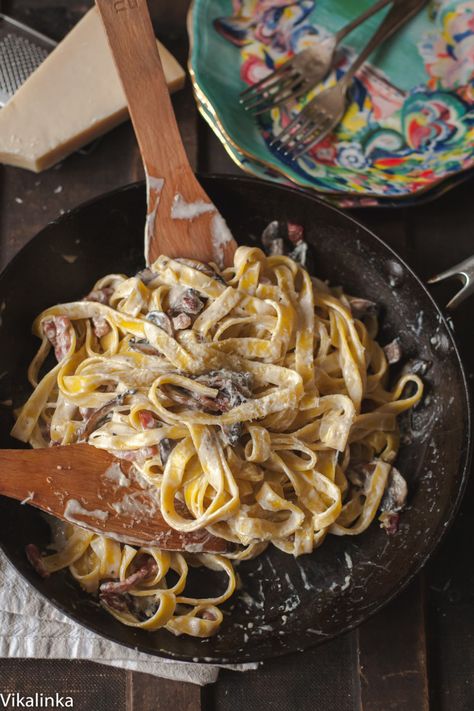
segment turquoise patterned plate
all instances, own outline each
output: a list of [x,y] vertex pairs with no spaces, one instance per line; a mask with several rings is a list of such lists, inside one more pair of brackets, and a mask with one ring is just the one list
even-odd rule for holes
[[[378,52],[373,55],[356,79],[347,113],[337,131],[314,148],[310,155],[295,161],[285,160],[268,145],[270,140],[287,122],[298,106],[264,115],[258,126],[239,104],[238,95],[245,86],[256,81],[294,53],[341,27],[354,16],[354,3],[346,0],[195,0],[190,20],[192,43],[190,66],[195,92],[202,111],[232,156],[244,169],[269,177],[282,176],[287,180],[350,203],[351,196],[368,204],[401,199],[411,201],[445,181],[474,167],[474,0],[459,1],[445,0],[429,5]],[[353,54],[362,47],[380,20],[382,13],[353,32],[326,85],[342,75]],[[369,6],[373,0],[357,0],[357,14]]]

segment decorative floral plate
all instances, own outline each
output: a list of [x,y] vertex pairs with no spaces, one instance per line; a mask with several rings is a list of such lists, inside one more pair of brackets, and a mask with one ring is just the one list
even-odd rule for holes
[[[290,56],[335,31],[371,4],[374,0],[358,0],[356,14],[349,0],[196,0],[189,20],[192,43],[190,67],[197,99],[205,116],[234,159],[245,169],[268,178],[277,175],[305,187],[311,187],[343,203],[376,204],[424,197],[427,190],[448,188],[440,182],[454,177],[456,182],[474,167],[474,0],[442,0],[428,5],[376,53],[357,75],[346,115],[337,130],[296,162],[283,157],[268,145],[299,107],[275,109],[261,118],[258,124],[239,104],[238,95],[245,86],[255,82]],[[362,48],[382,17],[381,13],[355,30],[347,39],[345,47],[325,85],[332,83],[343,74],[352,57]]]

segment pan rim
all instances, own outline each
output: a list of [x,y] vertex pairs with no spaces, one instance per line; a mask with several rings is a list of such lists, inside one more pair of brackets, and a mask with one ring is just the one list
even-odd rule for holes
[[[370,610],[335,632],[323,637],[306,637],[290,649],[271,649],[256,656],[249,652],[238,652],[231,658],[214,655],[206,649],[206,656],[177,654],[164,650],[149,648],[138,639],[136,644],[116,639],[113,634],[99,629],[91,623],[83,621],[75,611],[66,607],[60,602],[49,597],[36,586],[33,575],[29,576],[27,572],[18,568],[10,556],[3,541],[0,538],[0,547],[9,563],[24,580],[39,594],[59,611],[74,622],[108,640],[117,644],[154,657],[191,663],[195,662],[212,665],[260,662],[318,646],[356,628],[379,611],[404,590],[431,558],[452,525],[460,506],[467,484],[472,453],[472,412],[469,386],[460,353],[454,335],[444,314],[423,282],[397,253],[370,229],[352,216],[298,187],[277,185],[268,181],[245,176],[199,173],[198,177],[206,180],[253,185],[265,185],[275,191],[292,194],[315,203],[349,221],[385,251],[388,257],[395,258],[415,282],[427,298],[448,335],[450,344],[463,387],[463,411],[466,433],[457,476],[460,484],[455,496],[448,505],[448,513],[439,522],[429,546],[420,558],[414,561],[408,573],[398,581],[388,595],[383,596]],[[133,190],[144,190],[145,182],[141,180],[107,191],[80,204],[47,224],[28,241],[7,264],[0,274],[0,280],[6,277],[20,259],[24,258],[33,242],[39,240],[44,231],[54,225],[63,223],[84,209],[122,192]]]

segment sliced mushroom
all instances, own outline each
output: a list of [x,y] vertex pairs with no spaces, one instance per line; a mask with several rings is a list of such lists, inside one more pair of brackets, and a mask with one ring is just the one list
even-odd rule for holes
[[349,296],[348,299],[350,304],[351,310],[353,316],[358,319],[362,319],[368,316],[373,316],[378,314],[379,310],[379,306],[374,302],[370,300],[358,297]]
[[403,355],[400,339],[397,337],[389,343],[384,346],[383,349],[386,357],[389,364],[394,364],[398,363],[401,359]]
[[143,338],[137,338],[133,337],[129,339],[129,345],[132,350],[142,353],[146,355],[157,356],[161,355],[159,351],[151,345],[147,339]]
[[146,319],[163,330],[171,336],[174,336],[173,327],[171,321],[167,314],[165,312],[156,310],[152,310],[146,315]]
[[385,511],[393,513],[401,511],[405,506],[408,490],[406,480],[396,468],[392,467],[388,482],[381,504],[381,511]]
[[178,441],[168,438],[163,438],[159,444],[159,452],[162,466],[164,467],[168,460],[169,456],[176,445]]
[[226,283],[222,276],[214,270],[212,266],[209,264],[189,259],[183,258],[177,258],[176,261],[190,267],[215,279],[226,285]]
[[251,395],[251,387],[252,377],[250,373],[243,373],[222,369],[201,375],[195,378],[199,382],[218,390],[217,396],[213,398],[179,387],[166,386],[164,390],[168,397],[178,403],[193,409],[197,409],[212,413],[224,413],[246,401]]
[[235,446],[238,444],[241,437],[243,433],[243,426],[241,422],[237,422],[230,425],[221,425],[221,430],[225,443],[231,446]]
[[94,410],[85,421],[82,426],[80,434],[80,439],[87,440],[90,435],[107,421],[109,416],[115,407],[123,405],[126,398],[137,391],[130,389],[121,393],[98,409]]

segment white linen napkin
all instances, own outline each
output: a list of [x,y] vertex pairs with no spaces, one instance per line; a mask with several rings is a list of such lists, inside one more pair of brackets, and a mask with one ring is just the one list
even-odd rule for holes
[[[160,677],[203,685],[215,682],[219,671],[218,666],[164,660],[130,649],[109,641],[82,627],[63,615],[25,582],[0,550],[0,658],[83,659],[135,671],[147,673]],[[244,671],[257,668],[257,664],[226,665],[226,667],[238,671]]]

